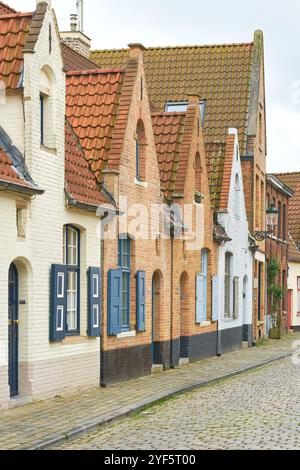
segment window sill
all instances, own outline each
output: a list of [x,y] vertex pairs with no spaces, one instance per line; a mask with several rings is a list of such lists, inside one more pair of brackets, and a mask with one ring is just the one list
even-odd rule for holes
[[206,322],[202,322],[200,325],[200,327],[205,327],[213,325],[212,324],[212,322],[210,321],[204,321]]
[[77,335],[79,336],[69,336],[65,338],[62,342],[63,345],[73,345],[82,344],[87,342],[91,339],[95,339],[97,338],[92,338],[85,336],[81,336]]
[[46,146],[42,144],[41,143],[40,147],[42,151],[55,155],[57,155],[57,149],[55,148],[51,148]]
[[146,189],[148,188],[148,183],[146,182],[140,181],[135,178],[135,185]]
[[134,330],[130,331],[123,332],[117,335],[117,339],[123,339],[127,338],[136,337],[136,331]]

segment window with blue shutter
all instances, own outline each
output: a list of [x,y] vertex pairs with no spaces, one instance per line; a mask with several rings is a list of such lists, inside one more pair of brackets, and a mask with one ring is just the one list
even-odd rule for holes
[[101,335],[101,273],[100,268],[96,268],[90,267],[88,270],[88,336],[92,337],[96,337]]
[[137,314],[137,332],[146,332],[146,273],[143,271],[139,271],[136,276],[137,294],[136,302]]
[[120,238],[119,241],[118,252],[119,250],[119,266],[122,272],[121,281],[121,315],[120,319],[121,323],[121,331],[125,332],[130,330],[130,286],[131,264],[131,240],[128,238]]
[[201,274],[197,274],[196,277],[196,324],[200,324],[207,320],[206,319],[206,312],[204,308],[204,296],[203,298],[204,287],[205,277]]
[[204,311],[203,315],[204,321],[208,320],[207,319],[207,292],[208,272],[208,251],[209,250],[205,249],[201,251],[202,274],[204,278],[203,287],[203,307]]
[[121,333],[122,329],[121,324],[121,317],[122,295],[122,272],[121,268],[116,270],[110,270],[108,273],[108,336],[115,336]]
[[212,320],[213,322],[218,321],[218,304],[219,280],[218,276],[213,276],[212,281]]
[[50,312],[50,342],[62,341],[65,337],[66,333],[66,324],[67,302],[67,267],[59,265],[52,265],[51,270],[51,289]]

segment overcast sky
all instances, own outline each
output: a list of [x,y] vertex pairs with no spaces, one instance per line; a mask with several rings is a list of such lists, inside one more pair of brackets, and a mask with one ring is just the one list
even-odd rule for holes
[[[116,0],[112,1],[94,0],[85,0],[85,33],[92,38],[92,48],[116,48],[125,47],[132,42],[140,42],[146,46],[169,45],[185,45],[242,42],[248,42],[252,40],[255,29],[263,29],[265,38],[266,87],[267,99],[268,139],[268,171],[300,171],[300,53],[299,49],[300,39],[299,21],[300,17],[300,0],[243,0],[212,0],[204,2],[197,0]],[[69,29],[69,14],[76,11],[76,0],[52,0],[52,5],[56,11],[61,30]],[[36,0],[3,0],[19,11],[31,11],[35,9]]]

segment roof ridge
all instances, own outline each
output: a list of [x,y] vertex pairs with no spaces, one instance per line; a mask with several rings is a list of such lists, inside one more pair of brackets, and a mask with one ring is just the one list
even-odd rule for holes
[[93,75],[99,74],[118,73],[124,73],[126,69],[122,68],[102,69],[98,68],[100,69],[81,70],[77,70],[65,72],[67,76]]
[[61,46],[62,46],[68,49],[78,56],[82,57],[83,58],[87,61],[91,63],[91,64],[96,66],[97,67],[98,67],[97,64],[92,61],[88,58],[87,58],[74,49],[72,48],[66,43],[62,41],[61,42]]
[[32,12],[28,12],[22,13],[18,12],[14,13],[0,15],[0,21],[6,19],[10,19],[26,17],[32,17],[35,12],[34,11]]
[[275,176],[278,175],[294,175],[299,174],[300,176],[300,171],[297,171],[293,172],[287,172],[269,173]]
[[[15,9],[11,7],[7,4],[1,1],[0,2],[0,6],[2,6],[8,9],[9,11],[10,9],[12,13],[17,11]],[[2,16],[1,14],[0,16]]]
[[[155,50],[176,49],[180,49],[201,48],[224,47],[252,46],[255,43],[252,41],[250,42],[230,43],[210,44],[206,44],[200,45],[202,44],[186,45],[178,45],[168,46],[170,45],[162,46],[154,46],[146,47],[146,51],[149,50]],[[129,51],[129,48],[116,48],[114,49],[95,49],[91,51],[92,54],[97,53],[102,53],[125,52]]]

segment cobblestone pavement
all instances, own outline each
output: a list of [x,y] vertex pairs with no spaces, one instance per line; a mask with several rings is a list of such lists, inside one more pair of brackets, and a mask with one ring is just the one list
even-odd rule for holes
[[149,450],[241,449],[289,449],[300,450],[300,365],[294,366],[289,358],[231,379],[205,387],[200,390],[186,393],[163,404],[151,407],[145,411],[106,427],[99,431],[84,435],[55,448],[75,450],[81,449],[130,450],[144,449]]
[[[19,408],[0,412],[0,449],[24,449],[39,448],[56,444],[58,440],[64,440],[66,436],[72,436],[129,413],[153,402],[187,389],[194,388],[209,381],[238,373],[248,368],[252,368],[292,353],[292,345],[294,341],[300,340],[300,334],[289,335],[280,341],[269,341],[264,345],[250,349],[241,350],[224,355],[219,358],[211,358],[173,370],[129,381],[104,389],[100,388],[42,402],[38,402]],[[210,408],[205,408],[206,413],[201,424],[199,419],[193,419],[183,423],[181,428],[185,426],[185,437],[181,435],[180,430],[176,431],[172,419],[168,425],[162,423],[165,439],[171,434],[178,435],[177,446],[187,445],[195,442],[191,428],[191,423],[196,422],[200,433],[204,428],[210,433],[210,426],[217,426],[218,420],[207,422]],[[272,393],[268,394],[268,381],[259,389],[259,393],[249,388],[249,398],[252,402],[251,409],[247,414],[245,419],[254,421],[255,413],[252,409],[253,402],[264,395],[263,401],[266,412],[265,420],[269,417],[273,401],[277,404],[277,398],[272,399]],[[299,374],[298,369],[294,373],[295,384],[285,388],[278,399],[282,405],[286,406],[287,413],[290,413],[290,401],[300,396],[291,389],[296,386]],[[236,404],[236,395],[229,393],[227,405],[221,412],[223,418],[227,416],[230,424]],[[145,431],[142,426],[143,420],[132,420],[141,440],[145,435]],[[218,388],[209,388],[208,395],[217,394]],[[231,432],[238,433],[238,427],[230,425]],[[220,443],[227,433],[220,430]],[[201,399],[195,409],[204,407]],[[168,443],[162,440],[159,447],[165,447]],[[151,426],[147,432],[148,439],[151,439]],[[278,425],[277,421],[272,423],[276,431]],[[210,402],[212,413],[216,407]],[[236,391],[241,395],[243,387]],[[264,435],[259,438],[264,441]]]

